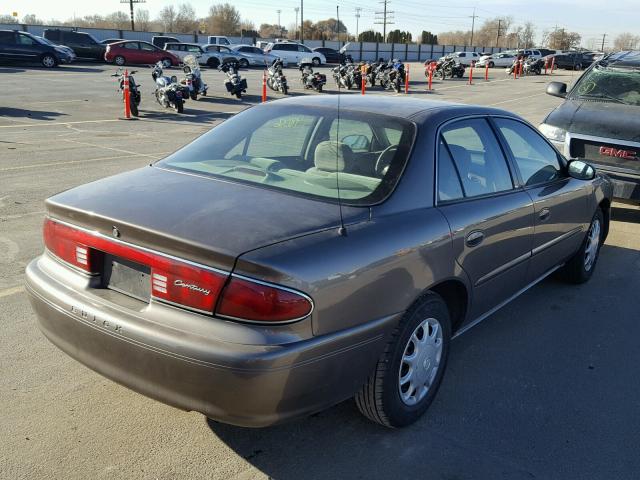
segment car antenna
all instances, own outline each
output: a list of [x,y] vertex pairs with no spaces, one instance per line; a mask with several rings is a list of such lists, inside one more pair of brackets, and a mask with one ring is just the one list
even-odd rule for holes
[[339,81],[338,84],[337,112],[336,143],[336,179],[337,195],[339,211],[340,221],[340,227],[338,230],[338,234],[342,236],[347,236],[346,226],[345,228],[343,213],[341,197],[339,179],[339,164],[340,144],[339,140],[340,118],[340,108],[341,86]]

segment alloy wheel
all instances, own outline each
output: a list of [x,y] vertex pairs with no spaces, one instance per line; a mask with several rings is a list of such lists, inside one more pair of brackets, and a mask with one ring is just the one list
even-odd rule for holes
[[443,348],[443,334],[441,324],[434,318],[429,318],[422,321],[415,329],[405,347],[400,366],[398,380],[398,386],[400,397],[405,404],[411,406],[415,405],[425,398],[437,375],[442,358]]

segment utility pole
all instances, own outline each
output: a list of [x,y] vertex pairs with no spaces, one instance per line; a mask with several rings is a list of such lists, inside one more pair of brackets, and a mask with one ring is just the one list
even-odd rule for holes
[[299,7],[295,7],[294,9],[296,14],[295,29],[295,39],[298,39],[298,34],[299,36],[298,29],[298,19]]
[[472,20],[471,37],[470,42],[470,46],[473,46],[474,30],[475,23],[475,19],[479,17],[475,14],[476,8],[475,10],[475,6],[473,10],[473,15],[471,16]]
[[[130,12],[131,30],[135,32],[134,13],[134,3],[144,3],[147,1],[145,0],[120,0],[120,3],[123,4],[129,3],[130,8]],[[74,13],[74,19],[75,17],[75,11]]]
[[605,40],[607,35],[605,32],[603,35],[602,42],[601,51],[604,52],[604,48]]
[[362,10],[362,8],[361,7],[357,7],[355,8],[356,14],[355,12],[356,24],[356,41],[358,40],[359,32],[359,19],[361,15],[360,13]]
[[336,5],[336,14],[337,19],[336,20],[336,37],[338,42],[340,42],[340,35],[339,22],[340,24],[339,17],[339,7],[340,6]]
[[275,11],[277,11],[278,19],[278,27],[280,38],[281,36],[282,38],[281,16],[280,18],[281,13],[281,9],[279,9]]
[[304,43],[304,18],[303,11],[304,13],[303,6],[303,1],[305,0],[300,0],[300,40],[303,45]]
[[500,46],[499,45],[499,39],[501,35],[501,19],[498,19],[498,26],[496,40],[496,47]]
[[387,7],[391,0],[380,0],[379,3],[382,3],[384,7],[382,12],[374,12],[378,17],[374,23],[383,25],[383,42],[386,42],[386,29],[387,25],[393,24],[393,11],[388,11]]

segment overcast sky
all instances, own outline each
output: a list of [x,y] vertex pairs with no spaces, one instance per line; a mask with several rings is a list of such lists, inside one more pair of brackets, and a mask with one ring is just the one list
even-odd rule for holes
[[[600,38],[606,32],[611,39],[618,33],[626,31],[640,35],[640,0],[535,0],[487,0],[480,2],[457,0],[446,1],[390,0],[388,9],[394,11],[394,23],[389,29],[398,28],[411,31],[415,36],[424,29],[436,33],[450,30],[471,28],[471,17],[476,6],[476,25],[482,24],[483,20],[497,16],[512,16],[517,24],[530,20],[538,26],[538,35],[545,29],[552,30],[556,25],[581,33],[584,45],[591,39]],[[1,14],[17,11],[20,17],[30,12],[44,19],[54,18],[63,19],[97,13],[105,14],[118,10],[128,11],[128,4],[120,4],[120,0],[4,0],[0,9]],[[382,10],[382,4],[374,0],[365,1],[349,0],[306,0],[304,6],[305,19],[318,20],[336,16],[336,5],[340,6],[340,18],[351,32],[356,33],[355,7],[362,7],[358,31],[374,28],[381,30],[381,25],[374,25],[375,10]],[[299,0],[234,0],[226,0],[237,8],[244,19],[251,20],[258,26],[262,23],[278,23],[277,9],[281,9],[281,23],[285,28],[296,21],[294,8],[300,6]],[[167,0],[148,0],[145,4],[135,6],[150,11],[152,17],[165,5],[181,3]],[[210,5],[219,2],[208,0],[190,0],[191,4],[200,16],[205,16]]]

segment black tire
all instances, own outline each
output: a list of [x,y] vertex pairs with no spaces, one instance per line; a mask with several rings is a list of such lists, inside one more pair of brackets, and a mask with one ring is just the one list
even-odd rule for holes
[[249,67],[249,63],[248,60],[243,58],[239,60],[239,67],[242,68],[247,68]]
[[[606,229],[603,211],[598,207],[579,250],[565,265],[561,271],[563,278],[570,283],[579,284],[584,283],[590,279],[596,267],[600,249],[603,242]],[[596,251],[590,267],[587,266],[586,256],[590,241],[590,235],[597,221],[599,224],[599,237]]]
[[237,98],[238,99],[242,99],[242,94],[243,93],[239,92],[235,94]]
[[183,113],[184,109],[184,104],[183,99],[179,98],[177,98],[174,103],[177,113]]
[[463,78],[464,76],[464,71],[461,71],[457,73],[457,77],[459,78]]
[[[443,377],[446,366],[451,335],[451,326],[449,312],[444,300],[438,295],[429,291],[421,297],[404,315],[394,330],[373,372],[355,397],[356,404],[361,413],[373,421],[385,426],[393,428],[406,426],[418,420],[428,408],[436,394]],[[423,321],[429,318],[436,319],[442,328],[442,349],[437,371],[424,397],[413,405],[407,405],[400,396],[399,376],[401,371],[403,355],[411,342],[412,334]]]
[[288,93],[288,88],[287,86],[283,86],[282,89],[282,93],[285,95],[289,94]]
[[171,59],[169,58],[163,58],[161,61],[164,67],[167,68],[172,67],[173,65],[173,63]]
[[576,66],[574,67],[576,71],[582,70],[582,65],[580,64],[576,64],[578,65],[574,65]]
[[125,57],[121,55],[117,55],[114,59],[114,63],[119,66],[124,66],[126,62],[126,61]]
[[323,88],[322,85],[318,85],[316,89],[317,92],[320,93],[321,93]]
[[53,68],[58,66],[58,62],[56,57],[54,55],[50,54],[45,54],[41,56],[40,63],[46,68]]
[[490,61],[492,62],[489,62],[488,67],[490,68],[494,68],[495,66],[494,62]]
[[220,63],[218,59],[214,57],[212,57],[208,59],[207,64],[208,67],[211,68],[217,69]]
[[313,57],[312,62],[313,66],[316,67],[320,66],[321,64],[320,58],[316,57]]
[[131,93],[130,92],[129,99],[129,103],[131,114],[135,117],[139,117],[138,106],[135,99],[135,95]]

